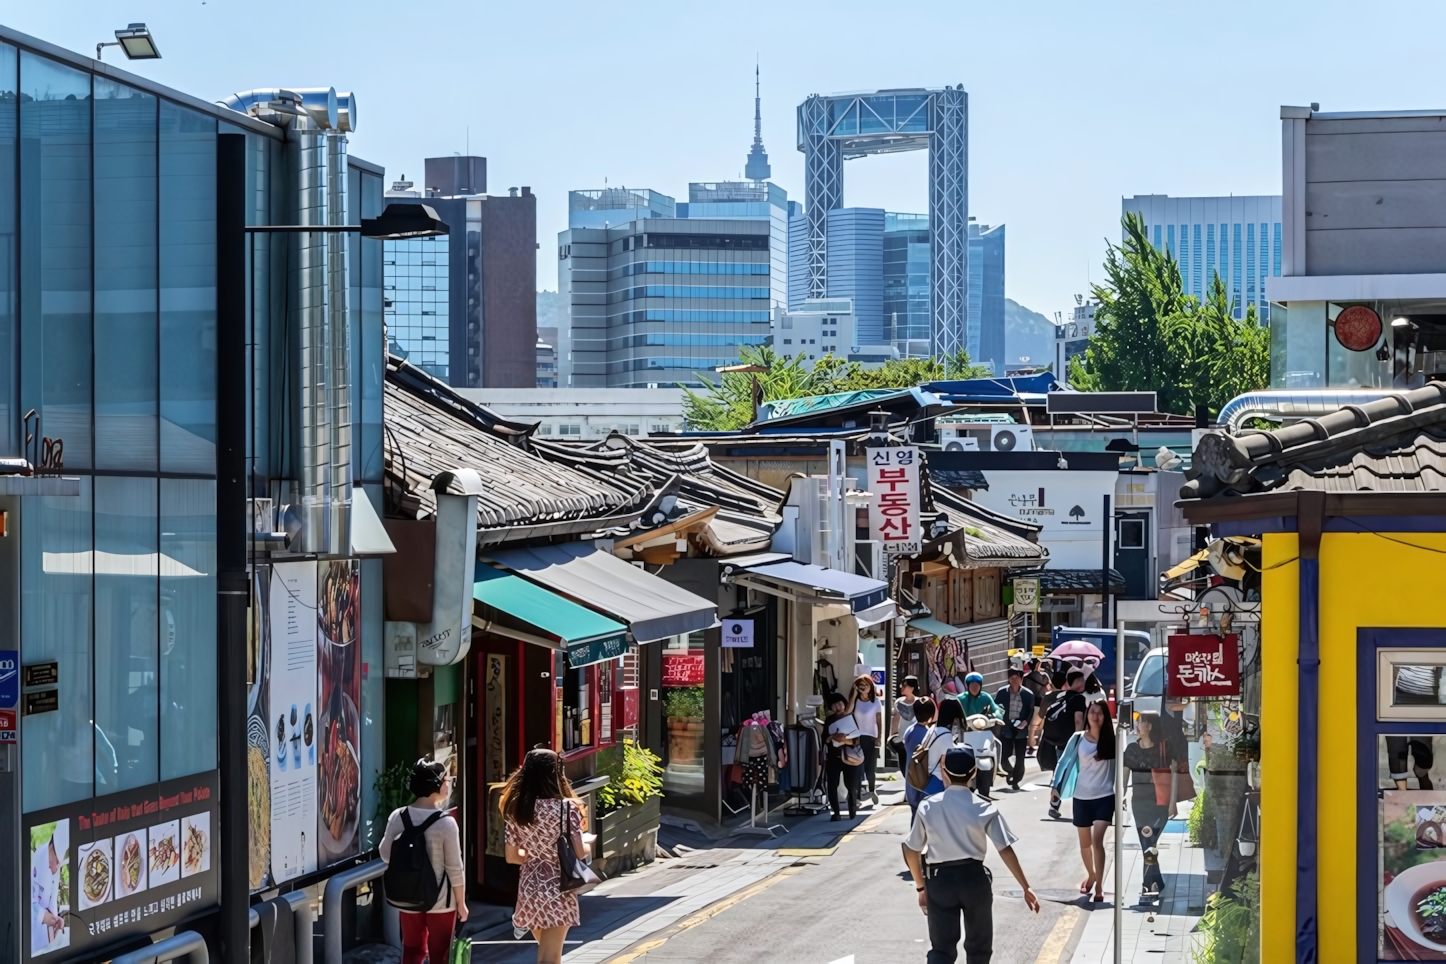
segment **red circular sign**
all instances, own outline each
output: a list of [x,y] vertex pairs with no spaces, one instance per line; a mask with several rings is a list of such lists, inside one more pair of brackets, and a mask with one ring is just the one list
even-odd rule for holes
[[1378,314],[1369,307],[1362,305],[1354,305],[1343,310],[1335,322],[1335,337],[1342,346],[1353,351],[1365,351],[1375,346],[1382,333],[1382,323]]

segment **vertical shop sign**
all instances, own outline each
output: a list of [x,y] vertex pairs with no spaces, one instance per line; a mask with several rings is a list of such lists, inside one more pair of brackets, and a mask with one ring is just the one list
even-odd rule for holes
[[868,489],[872,496],[869,507],[869,526],[872,539],[879,542],[886,553],[918,553],[922,547],[919,526],[919,455],[916,446],[866,448],[866,458]]
[[254,568],[248,643],[252,650],[251,679],[248,691],[247,746],[249,850],[249,890],[253,893],[269,887],[271,878],[271,814],[272,782],[271,749],[275,736],[270,721],[270,676],[272,657],[270,607],[272,573],[270,566],[258,565]]
[[270,597],[271,633],[268,726],[271,774],[271,864],[273,884],[280,884],[318,869],[317,830],[316,708],[318,687],[317,658],[317,564],[313,562],[273,564]]
[[1202,635],[1173,635],[1168,637],[1167,680],[1167,695],[1174,697],[1226,697],[1240,695],[1239,634],[1221,635],[1206,634]]
[[[360,744],[360,665],[359,608],[360,564],[356,559],[317,562],[317,603],[316,646],[320,685],[318,709],[319,731],[315,733],[317,769],[318,867],[324,867],[360,853],[358,833],[361,773]],[[303,733],[304,742],[310,747],[314,734]]]
[[482,776],[488,807],[485,850],[488,855],[499,857],[505,856],[503,825],[500,813],[500,791],[506,779],[507,714],[508,656],[485,652],[482,657],[483,667],[483,718],[484,722]]

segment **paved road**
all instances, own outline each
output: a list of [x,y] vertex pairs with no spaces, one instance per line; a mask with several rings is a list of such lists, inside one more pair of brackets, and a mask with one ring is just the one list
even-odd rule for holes
[[[854,964],[890,964],[923,960],[927,950],[927,928],[899,850],[908,825],[908,809],[899,805],[843,840],[831,856],[801,858],[801,866],[790,867],[741,900],[686,930],[660,933],[613,960],[643,964],[754,964],[761,961],[789,961],[798,964],[830,964],[853,955]],[[1070,902],[1084,876],[1072,825],[1046,818],[1047,790],[1030,785],[1043,779],[1034,772],[1021,793],[995,792],[1001,810],[1022,841],[1015,846],[1033,887],[1045,897],[1040,915],[1031,914],[1017,896],[1017,884],[993,852],[987,863],[995,877],[995,964],[1034,964],[1048,941],[1051,951],[1046,959],[1057,960],[1083,909]]]

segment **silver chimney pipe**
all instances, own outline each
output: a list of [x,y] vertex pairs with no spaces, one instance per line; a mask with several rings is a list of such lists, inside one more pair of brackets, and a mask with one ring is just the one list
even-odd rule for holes
[[282,88],[260,88],[234,94],[215,102],[220,105],[277,126],[287,127],[294,118],[302,113],[302,97],[293,90]]
[[1267,390],[1245,393],[1229,401],[1221,408],[1216,423],[1234,435],[1248,418],[1265,418],[1275,420],[1317,417],[1337,411],[1348,405],[1360,405],[1386,398],[1404,395],[1408,390],[1330,388],[1299,390]]
[[[345,233],[328,234],[327,298],[328,302],[328,396],[330,443],[330,490],[328,536],[328,552],[337,555],[350,555],[350,533],[352,482],[350,372],[349,281],[349,246],[358,242]],[[328,218],[331,225],[348,224],[347,169],[347,137],[341,130],[333,130],[326,135]]]
[[[294,234],[291,280],[300,347],[299,378],[299,470],[303,524],[299,552],[329,553],[332,542],[328,531],[331,488],[330,461],[330,399],[327,392],[330,372],[328,290],[328,234],[319,232]],[[309,113],[296,118],[290,128],[298,225],[329,225],[327,135]]]

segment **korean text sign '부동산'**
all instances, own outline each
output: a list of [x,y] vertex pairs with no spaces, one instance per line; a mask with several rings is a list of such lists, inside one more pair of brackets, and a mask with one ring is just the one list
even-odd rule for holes
[[1199,635],[1172,635],[1168,638],[1167,679],[1167,695],[1174,697],[1226,697],[1238,695],[1240,691],[1239,638],[1237,634],[1224,635],[1203,634]]
[[869,506],[869,520],[870,538],[879,542],[886,553],[918,553],[921,548],[920,526],[919,455],[918,448],[911,446],[866,449],[868,491],[872,494]]

